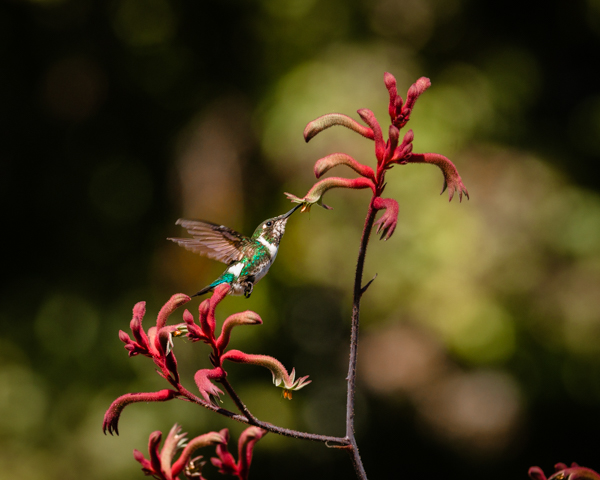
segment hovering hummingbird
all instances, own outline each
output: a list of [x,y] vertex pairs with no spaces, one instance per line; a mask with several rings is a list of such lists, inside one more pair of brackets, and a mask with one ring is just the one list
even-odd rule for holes
[[250,297],[255,283],[264,277],[275,260],[288,218],[300,205],[298,205],[287,213],[264,221],[255,230],[251,237],[245,236],[227,227],[207,222],[182,219],[177,220],[176,224],[184,227],[193,238],[167,238],[170,240],[191,251],[225,263],[228,267],[219,278],[192,296],[198,296],[213,290],[220,284],[227,283],[231,285],[230,294],[237,295],[245,294],[246,299]]

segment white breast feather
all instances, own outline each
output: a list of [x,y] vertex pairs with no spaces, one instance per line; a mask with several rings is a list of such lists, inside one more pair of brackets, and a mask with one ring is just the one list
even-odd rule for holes
[[242,262],[238,262],[231,266],[227,271],[237,277],[239,276],[244,266]]
[[270,256],[271,256],[273,260],[277,253],[278,249],[278,247],[273,245],[267,241],[261,236],[259,236],[257,240],[262,244],[269,250]]

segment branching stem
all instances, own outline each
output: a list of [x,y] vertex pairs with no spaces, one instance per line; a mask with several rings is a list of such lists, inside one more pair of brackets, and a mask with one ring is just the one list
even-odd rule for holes
[[349,440],[352,447],[351,454],[357,477],[361,480],[366,480],[367,478],[359,453],[355,438],[354,422],[355,414],[356,369],[357,361],[360,305],[360,301],[363,294],[371,282],[369,282],[363,289],[362,282],[365,258],[370,235],[374,222],[377,211],[373,206],[374,195],[369,205],[362,234],[359,250],[356,269],[354,285],[352,318],[350,348],[349,367],[347,379],[346,433],[346,438]]
[[[325,443],[332,447],[347,447],[350,443],[347,438],[308,433],[276,426],[270,423],[261,421],[252,416],[244,404],[244,409],[250,416],[236,414],[226,409],[217,406],[205,401],[192,393],[180,385],[178,389],[180,394],[187,400],[222,415],[244,424],[257,426],[263,429],[273,433],[294,438],[320,442]],[[237,405],[236,397],[241,405],[243,404],[229,383],[225,379],[225,383],[221,382],[230,395],[233,393],[232,397]]]

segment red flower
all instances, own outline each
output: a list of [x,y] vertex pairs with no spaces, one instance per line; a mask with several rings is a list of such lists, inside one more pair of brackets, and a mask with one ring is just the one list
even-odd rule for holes
[[570,467],[563,463],[558,463],[554,466],[555,472],[547,479],[542,469],[536,466],[530,468],[528,472],[529,476],[532,480],[600,480],[600,475],[596,472],[588,468],[579,466],[577,463],[572,463]]
[[157,392],[129,393],[121,396],[114,401],[113,402],[105,414],[103,424],[103,432],[112,434],[114,433],[119,434],[118,429],[118,422],[122,411],[128,404],[139,402],[163,402],[177,397],[178,392],[169,389],[165,389]]
[[358,114],[367,126],[362,125],[348,116],[336,113],[322,116],[309,123],[304,130],[304,137],[307,142],[323,130],[335,125],[340,125],[350,129],[375,142],[376,170],[359,162],[347,154],[335,153],[317,160],[314,171],[317,178],[335,166],[342,165],[348,166],[362,177],[352,179],[332,177],[317,181],[304,197],[300,198],[286,192],[290,201],[304,204],[302,211],[308,210],[314,203],[329,209],[322,201],[323,193],[332,188],[350,188],[354,189],[369,188],[373,190],[373,208],[387,210],[378,222],[378,232],[382,231],[382,239],[389,239],[394,231],[397,221],[397,202],[380,198],[385,186],[385,172],[395,165],[404,165],[408,163],[428,163],[441,168],[444,178],[442,193],[447,189],[451,201],[455,192],[459,192],[459,201],[463,196],[470,197],[453,163],[444,156],[434,153],[412,154],[414,133],[410,129],[404,136],[399,145],[400,131],[410,119],[410,115],[418,97],[431,85],[429,79],[422,77],[408,89],[406,102],[398,95],[395,78],[389,73],[385,73],[384,80],[390,96],[388,110],[391,122],[388,134],[388,141],[384,139],[382,128],[371,110],[367,109],[358,109]]
[[399,207],[397,202],[392,199],[384,199],[380,197],[376,197],[373,202],[373,207],[378,210],[385,210],[385,213],[374,224],[378,226],[376,231],[377,235],[381,231],[381,238],[386,240],[390,238],[395,230],[397,222]]
[[130,327],[135,341],[124,331],[119,331],[119,339],[125,343],[125,349],[129,351],[129,356],[134,356],[141,354],[151,358],[160,369],[159,373],[175,387],[179,382],[176,359],[172,351],[173,339],[180,330],[180,326],[167,326],[166,322],[171,313],[180,306],[190,301],[190,297],[184,294],[175,294],[161,309],[157,317],[156,327],[149,328],[147,334],[142,327],[142,321],[145,314],[145,302],[140,302],[135,305],[133,311],[133,317],[130,323]]
[[[187,478],[203,479],[200,469],[203,464],[198,461],[203,457],[190,458],[197,449],[207,446],[226,442],[226,440],[220,433],[212,432],[199,436],[187,442],[185,433],[179,434],[181,429],[176,423],[166,438],[162,449],[158,449],[163,432],[156,431],[149,436],[149,460],[140,451],[134,450],[133,456],[142,466],[142,470],[146,475],[150,475],[159,480],[172,480],[177,479],[179,474],[183,471]],[[175,454],[182,449],[181,453],[178,459],[174,462]]]
[[225,377],[226,375],[225,371],[220,366],[213,369],[204,369],[198,370],[194,376],[194,379],[199,391],[205,400],[210,403],[216,404],[213,399],[218,399],[220,394],[224,393],[210,381],[213,380],[219,380]]
[[227,445],[229,438],[228,429],[224,429],[219,432],[222,437],[224,437],[225,441],[216,445],[216,449],[217,457],[211,458],[211,462],[218,468],[220,473],[224,474],[235,475],[241,480],[247,480],[253,453],[254,446],[267,432],[261,428],[252,426],[244,430],[239,439],[238,444],[238,460],[236,463],[233,456],[229,451]]

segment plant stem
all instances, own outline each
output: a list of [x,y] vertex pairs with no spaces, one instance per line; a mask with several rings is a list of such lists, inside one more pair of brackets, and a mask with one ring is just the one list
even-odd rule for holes
[[356,370],[358,347],[360,301],[364,290],[362,286],[362,280],[366,253],[369,239],[375,217],[377,212],[373,206],[374,196],[371,200],[367,213],[358,254],[354,285],[352,317],[349,368],[347,379],[346,435],[350,442],[352,459],[358,478],[362,480],[366,480],[367,478],[359,453],[355,438],[354,420],[356,381]]
[[[347,438],[308,433],[276,426],[270,423],[261,421],[252,416],[248,417],[244,415],[236,414],[230,411],[207,402],[190,392],[182,386],[178,386],[179,393],[189,401],[197,404],[212,411],[237,421],[244,424],[256,426],[273,433],[294,438],[320,442],[330,444],[331,447],[348,447],[350,443]],[[237,396],[234,391],[234,395]]]
[[226,378],[225,377],[220,380],[220,382],[223,386],[238,408],[243,415],[248,418],[249,422],[255,425],[258,425],[259,421],[252,415],[246,406],[242,401]]

